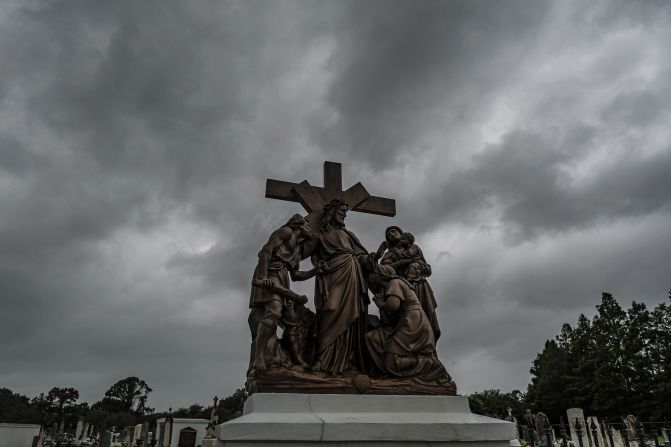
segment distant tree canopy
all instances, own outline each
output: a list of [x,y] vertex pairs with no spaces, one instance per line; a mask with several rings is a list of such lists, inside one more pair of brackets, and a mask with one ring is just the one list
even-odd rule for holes
[[513,416],[522,415],[525,409],[524,394],[518,390],[514,390],[508,393],[503,393],[497,389],[488,389],[481,392],[474,393],[468,396],[471,409],[473,413],[503,419],[508,415],[508,408],[510,408]]
[[[220,423],[239,417],[242,413],[244,405],[248,395],[244,388],[240,388],[228,397],[219,400],[216,411],[217,416]],[[202,418],[209,419],[212,411],[212,405],[205,407],[199,404],[194,404],[187,408],[181,408],[172,412],[171,416],[175,417],[194,418]],[[162,418],[166,414],[161,414]]]
[[543,411],[555,424],[562,417],[566,418],[566,408],[581,407],[587,413],[616,420],[629,414],[660,421],[671,414],[671,305],[663,302],[650,311],[644,303],[632,302],[630,309],[623,309],[611,294],[603,292],[601,303],[596,306],[597,313],[591,320],[584,315],[579,316],[575,327],[565,323],[555,339],[546,341],[543,348],[534,361],[530,370],[532,377],[526,393],[519,392],[503,393],[499,390],[487,390],[469,395],[469,401],[473,412],[499,418],[506,417],[506,408],[510,407],[514,416],[520,421],[526,407],[536,412]]
[[242,415],[244,404],[248,396],[248,394],[244,388],[241,388],[236,390],[233,394],[219,401],[217,412],[220,423],[236,418]]
[[42,414],[40,410],[32,406],[28,397],[13,392],[6,388],[0,388],[0,422],[19,423],[41,423],[42,419]]
[[597,313],[592,320],[581,314],[575,327],[565,323],[556,339],[546,341],[544,348],[537,356],[531,368],[532,380],[528,387],[526,399],[535,411],[542,411],[555,421],[569,407],[582,407],[587,413],[615,419],[630,413],[648,419],[660,420],[671,414],[671,305],[663,303],[650,310],[642,303],[633,302],[629,309],[623,310],[611,294],[603,292],[601,304],[597,306]]
[[76,407],[75,403],[79,398],[79,392],[74,388],[65,388],[53,387],[48,393],[46,397],[47,403],[56,414],[57,418],[57,422],[60,422],[63,418],[65,414],[71,413],[76,411]]
[[86,421],[102,430],[112,427],[123,427],[136,424],[147,420],[151,421],[157,419],[158,415],[152,418],[153,409],[146,406],[149,394],[153,391],[144,380],[134,376],[130,376],[114,383],[105,393],[104,398],[92,405],[91,410],[86,417]]
[[[203,418],[209,419],[213,408],[212,404],[206,407],[196,402],[187,408],[181,408],[170,413],[164,412],[154,413],[152,409],[146,406],[148,394],[152,391],[146,382],[136,377],[128,377],[113,384],[107,391],[102,399],[91,406],[86,403],[78,403],[79,393],[75,388],[64,388],[54,387],[47,394],[43,393],[32,399],[5,388],[0,388],[0,422],[41,424],[50,430],[52,435],[63,426],[65,432],[73,434],[78,420],[82,419],[93,426],[94,433],[113,427],[117,429],[148,421],[155,430],[155,420],[169,416],[176,417]],[[240,388],[229,396],[219,400],[216,410],[220,423],[241,416],[247,394],[244,388]]]
[[114,384],[105,392],[105,396],[102,401],[104,406],[109,410],[116,412],[121,412],[141,414],[148,413],[154,410],[146,407],[147,396],[152,390],[145,381],[133,376],[120,380]]

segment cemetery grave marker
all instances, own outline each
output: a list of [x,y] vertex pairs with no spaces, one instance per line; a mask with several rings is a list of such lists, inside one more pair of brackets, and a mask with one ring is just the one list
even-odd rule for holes
[[185,428],[180,430],[179,434],[178,447],[196,447],[197,430],[190,427]]

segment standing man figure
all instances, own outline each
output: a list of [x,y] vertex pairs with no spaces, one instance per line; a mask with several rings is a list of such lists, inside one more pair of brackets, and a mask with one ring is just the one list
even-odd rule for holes
[[365,342],[365,335],[367,328],[367,307],[370,302],[367,292],[367,282],[362,266],[373,261],[375,254],[369,254],[353,233],[346,229],[344,221],[349,208],[347,203],[340,199],[334,199],[324,205],[320,230],[312,256],[313,264],[327,263],[327,269],[317,277],[315,292],[315,305],[317,317],[316,343],[317,347],[317,359],[312,368],[313,371],[323,371],[333,375],[339,375],[346,371],[368,372],[370,361]]
[[[302,272],[298,270],[301,257],[301,244],[312,237],[310,226],[302,215],[295,214],[285,225],[274,231],[258,255],[259,260],[255,271],[249,306],[251,310],[248,320],[252,337],[252,352],[251,369],[263,371],[269,367],[269,361],[273,360],[279,348],[276,337],[277,326],[281,319],[285,318],[293,320],[294,305],[301,305],[307,303],[307,298],[290,291],[290,280],[299,281],[310,279],[326,267],[326,263],[321,263],[315,268],[309,271]],[[300,351],[290,347],[293,362],[304,369],[309,366],[304,360]]]

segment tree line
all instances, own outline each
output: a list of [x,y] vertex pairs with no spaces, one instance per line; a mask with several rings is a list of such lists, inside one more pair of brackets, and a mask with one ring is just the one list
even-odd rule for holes
[[[209,419],[213,407],[194,404],[188,407],[176,409],[169,414],[165,412],[155,412],[153,408],[148,407],[148,397],[152,390],[145,381],[135,377],[128,377],[113,384],[105,393],[101,400],[91,405],[79,402],[79,393],[77,389],[53,387],[47,394],[43,393],[31,399],[6,388],[0,388],[0,422],[40,424],[56,434],[63,432],[73,434],[78,421],[82,420],[92,425],[97,433],[113,427],[119,428],[148,421],[152,426],[156,420],[167,416]],[[241,415],[247,395],[244,389],[238,389],[231,395],[219,401],[216,410],[220,422],[226,421]]]
[[525,393],[518,390],[506,393],[494,389],[471,394],[469,398],[473,412],[502,418],[506,416],[508,407],[512,409],[512,414],[520,420],[526,408],[544,412],[553,423],[558,423],[560,416],[566,417],[566,408],[581,407],[587,414],[610,418],[614,422],[631,413],[646,420],[661,421],[671,416],[671,306],[665,302],[650,309],[643,303],[633,302],[628,309],[623,309],[610,293],[603,293],[595,315],[591,320],[581,313],[574,327],[565,322],[554,339],[546,341],[541,352],[537,354],[530,370],[532,377]]

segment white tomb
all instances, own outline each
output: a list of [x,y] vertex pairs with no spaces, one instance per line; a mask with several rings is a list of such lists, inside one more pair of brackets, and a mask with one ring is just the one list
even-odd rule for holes
[[[166,423],[166,418],[162,418],[156,420],[157,426],[157,447],[175,447],[179,445],[180,438],[180,434],[183,430],[187,430],[191,429],[195,431],[195,442],[194,447],[201,446],[205,435],[207,425],[209,421],[205,419],[179,418],[170,418],[171,423]],[[163,426],[163,430],[159,429]]]
[[358,447],[372,444],[378,447],[404,446],[409,447],[429,446],[509,447],[516,436],[514,423],[473,414],[470,410],[467,396],[443,396],[320,394],[256,393],[247,398],[242,417],[217,425],[217,447],[301,446]]
[[0,423],[0,447],[32,447],[34,438],[40,435],[41,426],[33,424],[7,423]]

